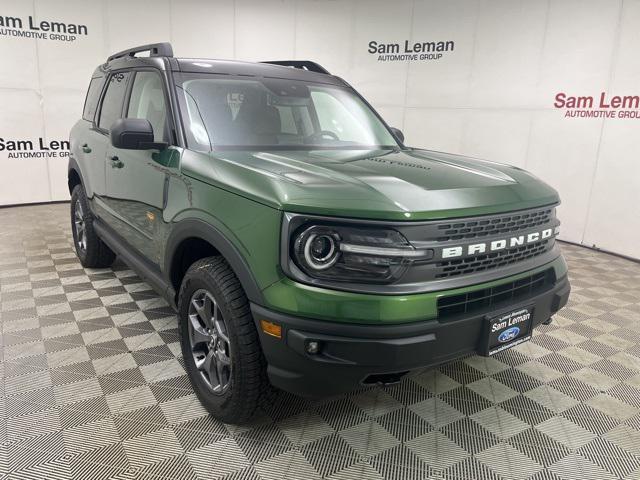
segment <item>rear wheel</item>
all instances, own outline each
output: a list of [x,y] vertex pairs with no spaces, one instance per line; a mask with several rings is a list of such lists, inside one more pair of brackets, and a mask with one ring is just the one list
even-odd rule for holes
[[247,298],[237,278],[226,261],[221,257],[209,257],[196,262],[188,269],[181,286],[179,298],[179,314],[182,351],[187,371],[196,394],[207,410],[216,418],[227,423],[243,423],[251,418],[259,405],[260,397],[268,387],[265,362]]
[[87,198],[84,189],[81,185],[76,185],[72,192],[71,205],[71,225],[76,253],[83,267],[90,268],[102,268],[110,266],[113,262],[115,258],[115,254],[97,235],[93,227],[94,218],[89,207]]

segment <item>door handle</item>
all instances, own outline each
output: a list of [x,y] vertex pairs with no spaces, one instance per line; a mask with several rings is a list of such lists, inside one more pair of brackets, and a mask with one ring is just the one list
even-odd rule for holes
[[84,153],[91,153],[92,150],[91,149],[86,143],[82,145],[82,149]]
[[112,168],[120,168],[124,167],[124,163],[116,156],[109,157],[109,160],[110,158]]

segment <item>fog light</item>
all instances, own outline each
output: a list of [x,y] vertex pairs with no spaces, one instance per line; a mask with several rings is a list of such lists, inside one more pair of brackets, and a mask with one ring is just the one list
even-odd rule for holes
[[320,352],[320,346],[319,342],[315,341],[308,341],[306,345],[306,350],[308,354],[314,355]]

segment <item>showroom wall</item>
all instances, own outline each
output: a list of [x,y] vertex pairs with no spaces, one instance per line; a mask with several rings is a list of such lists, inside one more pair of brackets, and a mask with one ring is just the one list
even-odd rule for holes
[[0,0],[0,169],[0,205],[67,199],[66,174],[66,142],[71,125],[79,118],[90,73],[109,53],[147,42],[172,41],[176,55],[255,60],[299,58],[313,59],[354,85],[377,107],[389,123],[404,130],[408,145],[444,150],[513,164],[530,170],[561,191],[562,238],[640,258],[640,244],[633,235],[640,223],[640,112],[638,104],[640,69],[640,0],[424,0],[388,1],[324,0],[310,1],[276,0],[108,0]]

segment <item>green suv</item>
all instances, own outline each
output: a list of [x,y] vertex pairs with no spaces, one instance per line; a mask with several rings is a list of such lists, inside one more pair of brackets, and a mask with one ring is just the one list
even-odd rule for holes
[[520,168],[404,146],[402,132],[389,126],[350,85],[311,61],[248,62],[174,58],[169,43],[148,45],[117,53],[96,69],[90,83],[82,117],[72,129],[68,176],[75,247],[83,267],[108,267],[117,254],[177,309],[184,363],[199,399],[214,416],[228,423],[248,420],[270,385],[305,396],[333,395],[364,385],[384,385],[397,382],[406,374],[470,354],[492,355],[531,339],[532,331],[566,304],[570,289],[565,262],[555,242],[559,224],[555,212],[560,199],[553,189]]

